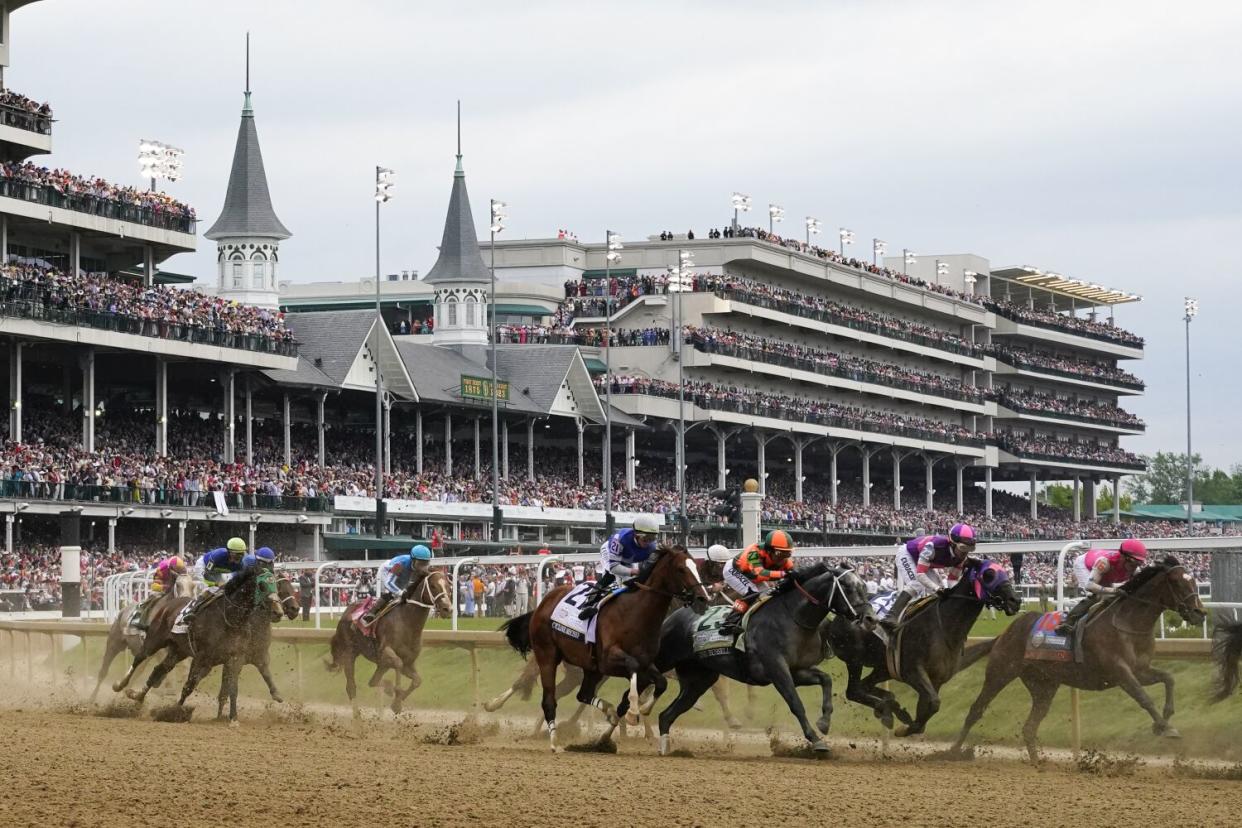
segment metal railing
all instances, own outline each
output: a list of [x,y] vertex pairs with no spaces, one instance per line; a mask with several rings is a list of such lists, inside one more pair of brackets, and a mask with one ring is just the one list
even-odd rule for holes
[[53,119],[50,113],[40,113],[9,104],[0,102],[0,122],[7,126],[44,135],[51,135]]
[[[0,497],[36,500],[101,504],[166,506],[214,509],[213,491],[192,492],[169,488],[144,488],[125,485],[116,486],[8,479],[0,479]],[[328,496],[301,496],[230,492],[225,494],[226,506],[240,510],[281,511],[323,513],[332,511],[332,498]]]
[[0,197],[6,197],[116,220],[124,221],[187,234],[194,234],[197,219],[174,211],[148,207],[82,193],[64,193],[49,185],[34,183],[14,178],[0,178]]

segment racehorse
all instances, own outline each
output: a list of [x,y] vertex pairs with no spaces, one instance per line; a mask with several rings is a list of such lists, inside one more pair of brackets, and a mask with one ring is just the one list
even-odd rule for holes
[[123,608],[110,627],[106,642],[105,652],[90,701],[93,704],[114,660],[120,653],[128,648],[133,658],[130,668],[124,677],[113,685],[114,693],[123,690],[143,663],[167,645],[168,633],[177,614],[198,591],[198,582],[189,572],[176,577],[173,591],[155,603],[148,615],[148,628],[145,635],[131,630],[130,625],[140,604],[135,603]]
[[[230,705],[229,720],[236,723],[236,705],[240,670],[246,660],[250,637],[269,635],[262,630],[280,617],[255,587],[259,569],[247,568],[236,574],[223,586],[219,597],[196,610],[186,633],[168,633],[167,652],[142,689],[126,691],[129,697],[141,704],[150,690],[160,684],[169,671],[185,658],[192,658],[188,676],[176,706],[183,708],[187,697],[216,664],[223,665],[222,692],[228,695]],[[284,599],[296,593],[289,578],[277,578],[277,599],[287,606]],[[164,612],[159,621],[171,627],[176,618]]]
[[[1120,687],[1151,715],[1155,734],[1175,738],[1180,735],[1168,722],[1174,711],[1173,696],[1174,679],[1169,673],[1150,666],[1155,644],[1154,626],[1165,609],[1176,610],[1188,624],[1197,625],[1207,618],[1193,578],[1173,557],[1168,557],[1139,571],[1130,581],[1119,586],[1119,594],[1079,623],[1076,634],[1081,636],[1082,663],[1025,659],[1026,644],[1041,613],[1032,612],[1022,615],[994,640],[978,646],[978,652],[989,654],[984,685],[969,711],[952,752],[959,752],[968,734],[995,696],[1016,678],[1021,679],[1032,697],[1032,706],[1022,730],[1032,763],[1039,761],[1036,733],[1062,683],[1085,691]],[[1165,684],[1164,712],[1159,711],[1142,687],[1157,683]]]
[[1214,636],[1213,658],[1218,668],[1216,692],[1213,697],[1213,701],[1222,701],[1235,691],[1239,683],[1239,660],[1242,655],[1242,621],[1232,621],[1222,620],[1217,623]]
[[[819,627],[829,613],[873,628],[875,613],[868,603],[865,584],[847,565],[835,568],[819,563],[793,572],[750,617],[745,634],[745,653],[733,648],[721,654],[701,656],[695,652],[696,615],[685,608],[674,613],[664,621],[656,667],[660,670],[675,669],[681,687],[677,698],[659,715],[660,753],[665,756],[669,750],[669,732],[674,721],[693,706],[697,699],[723,675],[746,684],[758,686],[774,685],[788,706],[814,750],[824,752],[830,749],[820,734],[828,733],[832,709],[832,679],[816,666],[828,655]],[[813,730],[796,687],[818,684],[822,689],[821,715]]]
[[[940,708],[939,688],[958,672],[983,655],[979,653],[963,661],[963,647],[972,627],[985,606],[1001,608],[1009,617],[1021,610],[1021,601],[1004,569],[998,564],[978,559],[969,559],[964,566],[961,579],[950,589],[935,596],[924,608],[899,625],[897,641],[886,644],[876,633],[867,631],[843,615],[837,614],[828,627],[829,641],[836,655],[846,664],[848,674],[847,699],[871,707],[886,728],[892,728],[894,715],[904,723],[894,735],[907,736],[922,733],[928,721]],[[895,695],[876,686],[891,678],[911,686],[919,695],[914,719],[897,703]],[[895,674],[889,662],[890,655],[895,657]],[[870,668],[871,672],[862,679],[863,668]]]
[[[623,715],[630,726],[638,724],[639,694],[650,684],[656,688],[648,709],[667,686],[667,681],[653,663],[659,646],[659,629],[673,598],[681,599],[700,615],[711,598],[699,575],[697,566],[684,547],[660,545],[641,566],[638,576],[628,583],[628,588],[602,605],[596,618],[596,640],[593,645],[554,631],[551,619],[554,609],[571,587],[563,586],[550,591],[535,610],[509,620],[502,627],[511,646],[524,656],[534,650],[543,689],[542,708],[552,748],[556,750],[556,671],[562,660],[583,669],[584,676],[577,695],[578,702],[591,704],[605,714],[611,727],[601,741],[607,741]],[[605,675],[629,678],[629,689],[615,708],[594,694]]]
[[[258,625],[253,636],[248,639],[243,663],[255,666],[265,683],[273,701],[282,704],[284,700],[274,682],[269,666],[270,658],[271,625]],[[281,597],[280,604],[286,619],[295,620],[300,613],[296,594],[291,593]],[[222,719],[224,706],[228,697],[226,683],[222,678],[218,698],[217,719]]]
[[[364,635],[355,626],[352,619],[362,602],[351,603],[341,618],[331,642],[330,657],[324,664],[331,673],[344,667],[347,693],[355,715],[359,715],[356,697],[355,661],[360,654],[376,664],[376,670],[368,683],[369,687],[378,687],[389,669],[398,670],[398,675],[393,685],[392,712],[401,712],[403,702],[422,682],[414,667],[421,652],[421,637],[430,612],[434,609],[440,617],[448,617],[452,610],[452,596],[447,576],[439,569],[428,574],[414,586],[406,588],[399,603],[374,622],[371,636]],[[400,686],[401,674],[411,680],[409,686],[403,690]]]

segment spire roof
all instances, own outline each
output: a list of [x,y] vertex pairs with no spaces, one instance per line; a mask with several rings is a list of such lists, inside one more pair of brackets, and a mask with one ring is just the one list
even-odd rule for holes
[[481,256],[465,180],[460,143],[460,112],[459,108],[457,162],[438,259],[423,281],[432,284],[464,282],[476,283],[490,281],[490,273]]
[[205,234],[206,238],[213,240],[226,237],[243,236],[257,236],[286,239],[292,235],[275,214],[271,201],[251,103],[251,95],[248,82],[224,206],[221,215]]

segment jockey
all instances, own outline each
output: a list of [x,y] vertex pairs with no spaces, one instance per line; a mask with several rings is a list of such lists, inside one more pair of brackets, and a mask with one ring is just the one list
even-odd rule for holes
[[377,582],[380,592],[380,598],[362,618],[363,624],[371,624],[389,603],[400,598],[411,584],[417,585],[427,573],[433,553],[426,545],[418,544],[411,548],[409,553],[396,556],[380,567],[377,576]]
[[246,554],[241,561],[241,570],[248,569],[260,563],[274,569],[275,559],[275,553],[270,547],[261,547],[253,553]]
[[172,593],[177,578],[187,572],[186,562],[178,556],[172,556],[161,559],[153,572],[149,588],[150,594],[138,607],[134,615],[133,625],[136,629],[145,631],[148,627],[148,619],[150,611],[161,598]]
[[899,545],[896,555],[898,594],[881,625],[891,632],[895,629],[902,612],[911,600],[947,588],[936,570],[949,570],[948,574],[955,579],[960,578],[963,565],[976,544],[975,531],[968,524],[955,524],[947,535],[919,536]]
[[767,534],[762,544],[752,544],[727,563],[724,568],[723,577],[725,584],[735,591],[739,597],[734,603],[731,613],[724,620],[720,628],[721,633],[741,633],[741,622],[745,614],[757,598],[771,589],[774,583],[782,582],[793,568],[792,554],[794,545],[789,535],[783,530],[773,530]]
[[247,547],[246,542],[237,536],[228,540],[225,547],[214,549],[204,554],[196,563],[196,571],[209,589],[194,598],[186,611],[183,621],[187,626],[197,610],[220,594],[220,589],[232,574],[242,570]]
[[1147,559],[1147,550],[1144,544],[1135,538],[1122,541],[1118,550],[1093,549],[1075,558],[1073,562],[1073,570],[1080,589],[1087,593],[1087,597],[1077,603],[1055,630],[1060,635],[1069,635],[1077,622],[1103,597],[1117,593],[1119,585],[1129,580]]
[[598,603],[613,584],[636,576],[642,563],[648,558],[654,547],[660,528],[653,518],[642,514],[635,519],[632,528],[620,530],[610,537],[601,547],[595,587],[588,595],[578,616],[585,621],[598,613]]

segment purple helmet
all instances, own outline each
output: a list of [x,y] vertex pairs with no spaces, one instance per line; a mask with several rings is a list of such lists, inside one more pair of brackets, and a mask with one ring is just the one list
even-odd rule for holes
[[949,533],[949,538],[955,544],[961,544],[973,548],[976,544],[976,534],[974,529],[968,524],[961,523],[953,525]]

